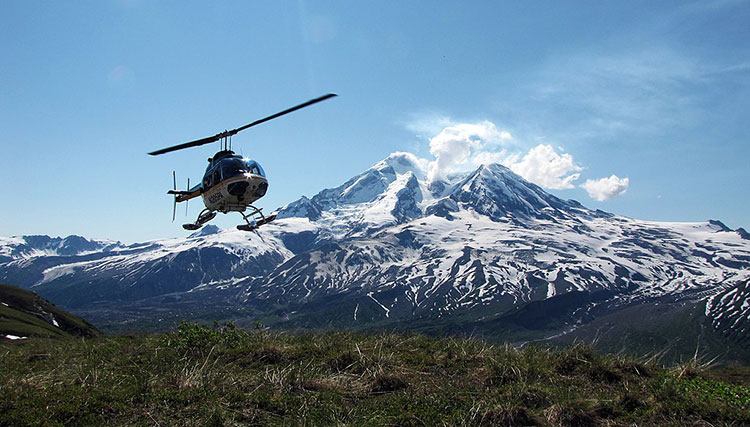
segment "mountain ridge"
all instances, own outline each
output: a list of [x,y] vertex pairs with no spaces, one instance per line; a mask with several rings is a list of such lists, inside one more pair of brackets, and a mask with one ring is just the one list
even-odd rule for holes
[[[229,230],[205,229],[183,239],[164,239],[91,254],[52,257],[30,256],[0,263],[0,280],[7,280],[9,272],[33,278],[20,284],[80,310],[103,310],[130,305],[165,307],[179,311],[180,305],[223,304],[275,324],[296,327],[364,327],[393,324],[456,322],[482,326],[490,332],[495,318],[518,329],[519,335],[537,338],[573,331],[594,318],[636,304],[656,304],[661,297],[707,305],[712,297],[747,282],[750,275],[750,244],[740,230],[731,230],[719,221],[684,223],[642,221],[587,208],[576,201],[559,199],[500,165],[485,165],[467,173],[452,174],[440,181],[428,182],[426,166],[409,153],[395,153],[338,186],[291,202],[278,210],[278,219],[251,234]],[[559,323],[532,322],[536,305],[555,307],[562,314]],[[736,304],[718,305],[707,313],[709,323],[736,311]],[[736,341],[745,339],[747,327],[714,326]]]

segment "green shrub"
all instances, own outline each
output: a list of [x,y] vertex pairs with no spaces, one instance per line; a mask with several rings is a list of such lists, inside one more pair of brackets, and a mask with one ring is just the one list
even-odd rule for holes
[[689,395],[695,395],[725,403],[741,408],[744,408],[750,411],[750,387],[728,384],[721,381],[709,380],[699,377],[695,377],[683,381],[684,392]]
[[213,327],[207,327],[195,322],[188,322],[183,320],[178,327],[176,332],[168,334],[165,336],[167,346],[180,350],[203,350],[212,348],[218,345],[222,345],[232,349],[238,347],[246,340],[247,336],[243,331],[237,330],[233,322],[227,322],[220,326],[215,321]]

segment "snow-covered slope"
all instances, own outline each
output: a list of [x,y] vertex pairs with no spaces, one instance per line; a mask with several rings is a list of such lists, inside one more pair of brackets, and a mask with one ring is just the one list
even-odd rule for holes
[[209,286],[220,287],[248,277],[261,276],[270,270],[277,264],[292,255],[279,239],[263,231],[256,234],[237,231],[220,231],[214,227],[207,227],[189,237],[151,241],[99,252],[67,256],[51,256],[39,254],[16,258],[0,265],[0,280],[7,281],[31,288],[56,302],[71,307],[83,306],[98,301],[134,300]]
[[[428,182],[425,164],[409,153],[395,153],[339,186],[293,202],[280,209],[277,220],[252,233],[205,228],[187,238],[154,241],[67,256],[48,256],[41,252],[9,255],[9,261],[0,262],[0,280],[32,287],[47,297],[70,306],[87,306],[99,301],[143,301],[159,295],[181,294],[206,295],[305,325],[337,324],[344,325],[467,317],[477,321],[522,315],[517,309],[531,303],[548,302],[570,318],[568,327],[584,320],[593,307],[610,309],[653,302],[665,297],[707,303],[706,312],[717,327],[748,331],[746,284],[750,278],[750,243],[744,230],[731,230],[719,222],[677,223],[641,221],[587,208],[575,201],[559,199],[500,165],[489,165],[436,182]],[[0,245],[0,254],[9,253],[9,245]]]
[[265,298],[276,295],[287,299],[310,300],[332,294],[353,291],[368,294],[371,300],[378,293],[388,294],[376,302],[383,307],[382,316],[389,317],[393,311],[411,314],[422,311],[445,312],[481,306],[497,305],[499,309],[534,300],[545,299],[576,290],[587,291],[607,290],[624,302],[660,296],[719,292],[725,285],[750,278],[749,262],[750,248],[736,233],[721,231],[708,223],[681,224],[648,222],[613,216],[578,218],[574,220],[535,220],[521,224],[512,218],[496,221],[470,210],[458,210],[448,219],[432,215],[404,224],[396,224],[373,233],[319,244],[312,249],[296,255],[261,279],[248,282],[248,298]]
[[745,343],[750,342],[750,280],[736,282],[735,286],[730,286],[721,292],[715,295],[709,299],[706,305],[706,315],[710,318],[714,328]]

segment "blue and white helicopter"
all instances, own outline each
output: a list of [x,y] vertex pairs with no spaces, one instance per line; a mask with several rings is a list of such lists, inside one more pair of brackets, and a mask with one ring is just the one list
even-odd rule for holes
[[209,164],[200,183],[192,188],[188,182],[187,190],[176,190],[176,174],[173,170],[173,189],[167,192],[174,196],[173,215],[174,222],[177,203],[182,203],[201,195],[205,206],[194,223],[182,224],[185,230],[197,230],[215,217],[217,213],[239,212],[247,224],[237,225],[238,230],[251,231],[275,219],[275,215],[264,216],[260,208],[251,205],[266,194],[269,185],[266,175],[259,163],[236,154],[231,149],[231,137],[241,131],[300,109],[331,98],[337,95],[330,93],[232,130],[226,130],[213,136],[154,151],[147,154],[154,156],[174,151],[221,141],[221,150],[208,159]]

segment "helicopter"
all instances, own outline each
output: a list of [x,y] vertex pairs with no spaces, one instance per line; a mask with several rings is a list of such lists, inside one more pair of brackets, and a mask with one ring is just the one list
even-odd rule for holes
[[329,93],[232,130],[226,130],[212,136],[150,152],[149,155],[155,156],[183,149],[195,147],[219,141],[221,145],[221,149],[208,159],[208,165],[200,183],[192,187],[188,178],[187,190],[176,190],[176,172],[173,171],[173,188],[166,193],[174,196],[172,222],[175,218],[176,204],[201,196],[205,207],[199,214],[195,222],[182,225],[185,230],[196,230],[216,217],[217,213],[240,212],[246,224],[237,225],[237,229],[244,231],[251,231],[274,220],[276,215],[264,216],[262,209],[251,205],[266,194],[268,187],[268,180],[264,170],[257,161],[238,155],[231,148],[231,137],[241,131],[336,96],[336,94]]

